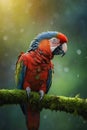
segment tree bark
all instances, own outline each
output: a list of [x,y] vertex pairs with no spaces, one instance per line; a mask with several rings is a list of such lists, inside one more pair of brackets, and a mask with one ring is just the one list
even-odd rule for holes
[[49,95],[46,94],[42,100],[41,101],[39,100],[40,98],[39,94],[34,92],[31,92],[29,99],[27,99],[26,91],[24,90],[20,90],[16,89],[12,90],[11,90],[4,89],[0,90],[0,106],[2,106],[6,104],[15,104],[28,103],[33,106],[32,107],[32,108],[36,108],[35,107],[41,110],[44,108],[47,109],[58,111],[63,111],[69,113],[70,113],[81,116],[82,117],[86,120],[87,120],[87,98],[85,99],[79,98],[78,96],[74,97],[57,96]]

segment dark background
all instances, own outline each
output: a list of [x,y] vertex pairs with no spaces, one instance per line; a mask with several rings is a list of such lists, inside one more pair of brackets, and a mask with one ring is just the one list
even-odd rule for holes
[[[15,70],[15,64],[18,56],[21,51],[27,52],[30,42],[37,34],[46,31],[54,30],[55,31],[59,31],[66,34],[69,40],[68,45],[68,51],[65,57],[62,58],[58,56],[55,57],[53,61],[55,66],[55,72],[53,76],[53,83],[51,88],[49,94],[54,95],[70,96],[71,97],[76,96],[78,93],[82,99],[87,97],[87,82],[86,84],[87,78],[87,12],[87,0],[0,0],[0,88],[13,89],[15,88],[15,82],[14,78]],[[87,123],[81,117],[75,116],[62,112],[58,112],[47,110],[43,110],[41,114],[41,119],[40,130],[77,130],[87,130]],[[7,106],[0,107],[0,130],[26,130],[25,121],[24,117],[18,105],[11,105]]]

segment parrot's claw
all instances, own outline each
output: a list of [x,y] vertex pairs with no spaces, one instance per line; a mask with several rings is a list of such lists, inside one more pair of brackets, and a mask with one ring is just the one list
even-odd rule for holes
[[44,91],[42,90],[39,91],[40,97],[40,101],[43,99],[44,95]]
[[27,95],[28,99],[29,99],[31,91],[31,88],[29,87],[27,87],[26,90]]

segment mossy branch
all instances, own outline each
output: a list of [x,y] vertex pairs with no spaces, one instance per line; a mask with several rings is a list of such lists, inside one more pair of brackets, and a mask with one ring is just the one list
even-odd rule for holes
[[14,104],[27,103],[29,102],[32,106],[33,107],[38,107],[40,109],[44,108],[47,109],[58,111],[63,111],[69,113],[75,114],[81,116],[86,120],[87,120],[87,99],[78,98],[77,96],[75,97],[71,97],[59,96],[45,95],[43,99],[40,101],[39,99],[40,97],[38,93],[32,92],[30,95],[29,101],[28,99],[27,101],[27,96],[25,91],[23,90],[16,90],[18,89],[12,90],[11,90],[4,89],[0,90],[0,106],[2,106],[6,104]]

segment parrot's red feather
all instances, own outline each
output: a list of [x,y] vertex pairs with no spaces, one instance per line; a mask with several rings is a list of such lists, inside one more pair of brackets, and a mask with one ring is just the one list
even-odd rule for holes
[[68,43],[68,38],[66,37],[67,36],[61,33],[58,33],[58,39],[60,39],[60,41],[63,45],[63,43]]
[[27,120],[27,124],[28,130],[33,130],[31,129],[35,130],[38,130],[39,129],[40,119],[40,111],[38,110],[32,110],[32,109],[29,105],[28,107],[28,111],[26,116]]

